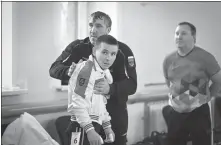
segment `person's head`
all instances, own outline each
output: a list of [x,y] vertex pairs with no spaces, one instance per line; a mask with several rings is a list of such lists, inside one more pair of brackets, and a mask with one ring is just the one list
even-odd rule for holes
[[109,35],[103,35],[99,37],[98,37],[95,44],[93,48],[93,55],[96,59],[101,68],[105,70],[106,69],[107,69],[112,65],[116,58],[116,56],[118,52],[118,42],[113,36]]
[[180,23],[179,23],[175,31],[175,41],[178,48],[186,48],[186,47],[188,48],[193,47],[196,41],[196,27],[192,24],[188,22],[182,22]]
[[106,14],[102,12],[98,11],[96,12],[95,12],[90,15],[89,22],[89,36],[90,42],[94,45],[96,41],[97,38],[102,35],[107,35],[111,31],[111,27],[112,23],[111,18]]

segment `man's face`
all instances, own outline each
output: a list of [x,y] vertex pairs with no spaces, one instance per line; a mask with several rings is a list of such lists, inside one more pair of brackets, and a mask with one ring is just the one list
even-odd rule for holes
[[98,63],[103,70],[104,68],[104,70],[109,68],[114,62],[115,61],[118,50],[118,46],[117,45],[113,45],[107,44],[102,42],[100,45],[96,46],[98,48],[94,48],[95,50],[94,49],[94,54],[96,58]]
[[92,16],[89,21],[89,38],[91,43],[94,44],[95,44],[96,41],[99,36],[107,34],[110,32],[110,27],[107,27],[106,23],[105,22],[105,18],[93,20]]
[[191,33],[191,29],[190,28],[188,25],[181,25],[177,26],[177,27],[175,31],[175,42],[177,47],[179,48],[183,48],[192,46],[193,43],[194,45],[194,37]]

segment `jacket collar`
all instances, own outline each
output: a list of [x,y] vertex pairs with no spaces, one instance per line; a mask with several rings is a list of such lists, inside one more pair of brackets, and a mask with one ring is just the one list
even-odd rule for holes
[[94,63],[94,67],[96,71],[102,72],[106,71],[102,69],[95,58],[93,57],[95,56],[91,55],[89,56],[89,60],[93,62]]
[[83,43],[85,43],[93,46],[90,41],[89,37],[85,37],[87,38],[83,39]]

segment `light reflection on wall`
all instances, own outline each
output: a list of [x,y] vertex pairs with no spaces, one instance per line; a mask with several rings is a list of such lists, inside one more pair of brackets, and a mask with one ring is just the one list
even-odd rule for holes
[[11,88],[12,86],[12,2],[3,2],[2,5],[2,69],[2,85],[7,88]]
[[77,26],[76,17],[77,16],[76,9],[76,2],[62,2],[61,9],[61,13],[60,11],[61,17],[61,23],[60,36],[61,46],[64,46],[61,49],[63,50],[68,44],[76,39],[76,35],[77,31],[76,30]]

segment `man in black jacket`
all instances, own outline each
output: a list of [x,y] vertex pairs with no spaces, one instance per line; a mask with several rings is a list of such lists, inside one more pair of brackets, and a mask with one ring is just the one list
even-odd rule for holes
[[[136,65],[134,56],[130,48],[125,44],[121,42],[117,42],[119,43],[119,52],[114,63],[110,68],[111,73],[113,77],[113,84],[109,85],[106,81],[99,82],[94,88],[97,93],[105,95],[110,95],[110,98],[107,103],[107,111],[110,113],[111,119],[112,128],[115,134],[115,142],[111,145],[126,145],[126,138],[128,126],[128,118],[127,105],[128,95],[131,95],[135,93],[137,88],[137,82]],[[54,78],[62,80],[62,82],[68,82],[70,74],[72,73],[75,65],[79,60],[87,58],[92,54],[92,49],[93,45],[98,37],[102,35],[109,34],[111,27],[112,22],[109,16],[102,12],[98,11],[91,14],[89,22],[89,37],[82,40],[76,40],[69,44],[66,48],[62,53],[51,66],[50,71],[50,76]]]

